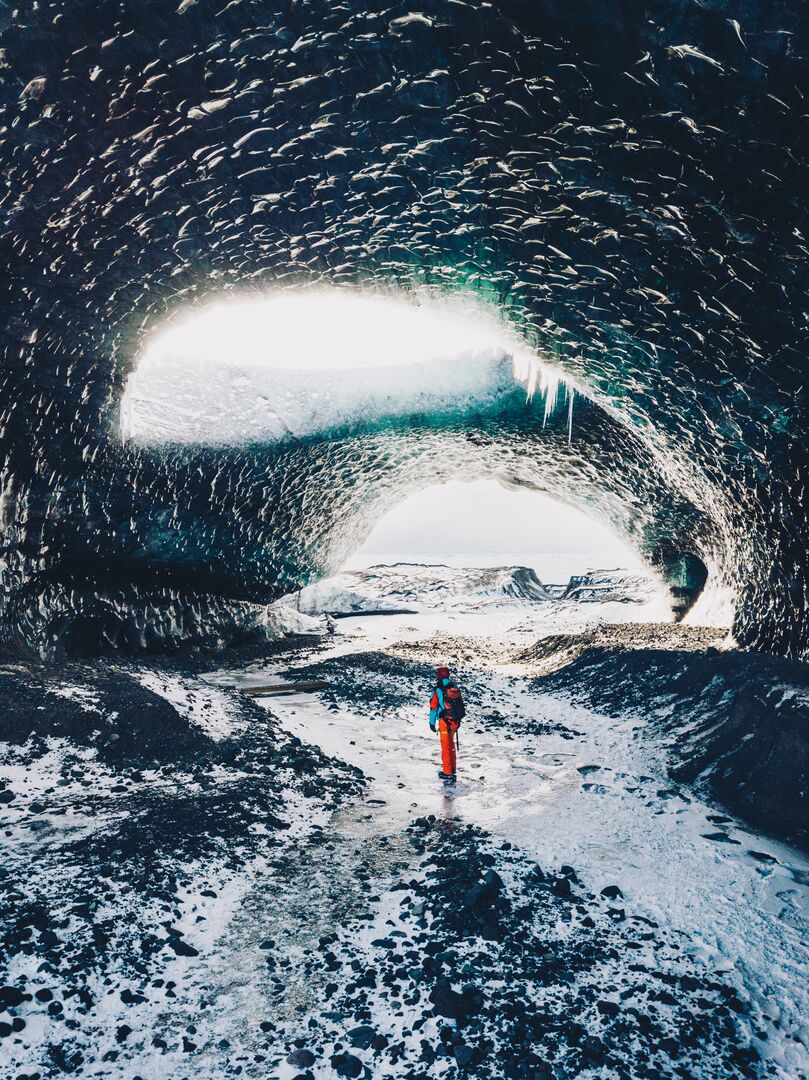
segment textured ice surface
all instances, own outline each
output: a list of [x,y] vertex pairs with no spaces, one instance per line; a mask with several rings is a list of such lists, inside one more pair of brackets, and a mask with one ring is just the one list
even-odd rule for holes
[[[606,522],[675,581],[686,554],[698,557],[735,597],[735,636],[744,645],[798,656],[807,642],[806,272],[805,59],[809,34],[803,5],[743,2],[731,12],[693,0],[655,0],[643,8],[602,0],[574,4],[427,0],[418,7],[310,0],[299,3],[25,0],[0,14],[2,336],[1,497],[3,642],[9,649],[103,648],[160,649],[186,642],[216,644],[258,629],[255,608],[337,568],[389,505],[429,482],[494,474],[557,494]],[[523,339],[577,385],[570,446],[565,408],[546,421],[541,399],[527,404],[522,386],[495,410],[422,412],[285,444],[146,450],[119,440],[120,397],[148,335],[198,304],[309,286],[478,298],[501,310]],[[258,408],[247,380],[247,435],[265,429],[272,401]],[[177,429],[188,431],[190,387],[172,395]],[[221,412],[234,416],[228,387]]]

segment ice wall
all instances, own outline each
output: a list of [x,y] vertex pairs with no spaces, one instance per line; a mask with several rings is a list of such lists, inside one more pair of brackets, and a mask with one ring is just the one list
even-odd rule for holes
[[[178,640],[220,639],[241,632],[245,604],[262,603],[328,570],[395,498],[446,475],[492,475],[558,492],[607,521],[653,560],[674,568],[685,555],[713,568],[735,600],[737,639],[746,646],[798,656],[807,649],[806,359],[802,344],[806,288],[806,19],[799,5],[743,3],[732,10],[686,0],[646,4],[426,1],[418,7],[307,0],[303,3],[135,0],[26,0],[1,14],[0,151],[1,356],[2,640],[7,649],[72,645],[161,648]],[[493,408],[388,416],[380,429],[325,434],[308,428],[293,445],[148,449],[120,442],[119,409],[123,389],[149,334],[185,306],[280,286],[474,294],[501,311],[531,347],[581,387],[569,446],[567,423],[519,393]]]

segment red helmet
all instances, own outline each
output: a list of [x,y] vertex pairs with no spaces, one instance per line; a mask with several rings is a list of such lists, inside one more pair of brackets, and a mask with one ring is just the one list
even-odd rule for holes
[[449,668],[445,666],[442,666],[437,669],[436,673],[437,679],[447,679],[450,677],[450,673]]

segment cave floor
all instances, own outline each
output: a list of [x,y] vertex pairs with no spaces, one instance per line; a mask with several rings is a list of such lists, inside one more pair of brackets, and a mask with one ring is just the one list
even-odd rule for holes
[[[302,1042],[303,1056],[276,1066],[280,1077],[295,1077],[313,1052],[315,1075],[351,1075],[338,1058],[347,1054],[379,1076],[432,1074],[461,1067],[486,1075],[629,1075],[801,1075],[809,1069],[809,994],[805,980],[809,865],[799,853],[757,833],[668,779],[662,750],[638,738],[639,718],[609,719],[567,700],[527,689],[530,669],[513,659],[537,632],[534,624],[517,612],[480,618],[477,614],[405,615],[342,620],[330,648],[289,663],[213,676],[216,682],[260,683],[270,679],[326,678],[328,691],[263,699],[289,732],[360,768],[370,781],[365,797],[335,816],[321,857],[305,859],[306,899],[292,898],[292,912],[271,904],[272,940],[297,942],[305,925],[309,941],[274,996],[277,1033]],[[567,873],[576,885],[562,910],[529,914],[543,926],[538,939],[512,940],[502,949],[494,979],[519,988],[519,996],[545,1018],[539,1027],[506,1021],[509,1006],[492,993],[491,1017],[474,1027],[438,1015],[420,1024],[431,980],[404,974],[434,939],[453,954],[432,976],[449,978],[456,992],[466,983],[487,989],[474,960],[474,947],[495,937],[525,897],[532,866],[548,874],[543,887],[556,897],[553,874]],[[429,888],[449,845],[454,873],[484,852],[503,881],[505,911],[471,935],[464,925],[457,938]],[[449,788],[437,781],[438,741],[427,729],[425,693],[434,665],[446,659],[461,672],[471,708],[461,731],[458,784]],[[584,967],[552,979],[522,960],[530,943],[541,949],[578,951]],[[413,951],[379,992],[391,934],[400,934]],[[733,1024],[704,1001],[708,982],[716,993],[738,995],[729,1006]],[[599,934],[610,927],[592,956],[580,930]],[[653,1016],[653,1033],[635,1013],[639,1005]],[[311,955],[325,950],[335,960],[312,966]],[[680,990],[663,1002],[655,982]],[[702,1009],[712,1017],[698,1031],[691,1025]],[[355,988],[358,964],[373,986]],[[463,890],[453,899],[473,922]],[[353,1016],[359,1034],[346,1037],[346,1019]],[[365,1046],[372,1032],[386,1047]]]
[[[239,757],[173,774],[143,768],[118,781],[85,750],[72,749],[70,783],[57,760],[64,743],[50,742],[35,762],[23,747],[2,775],[18,797],[8,805],[2,896],[8,957],[1,998],[0,1077],[66,1075],[153,1080],[321,1077],[694,1077],[809,1077],[808,861],[795,850],[757,832],[668,778],[663,749],[641,736],[643,718],[608,719],[530,681],[530,662],[517,659],[538,637],[523,608],[481,616],[459,612],[340,620],[334,637],[252,665],[186,678],[143,664],[135,676],[192,723],[205,723],[223,747],[235,738],[228,687],[321,677],[330,685],[320,693],[258,699],[267,711],[238,733]],[[426,722],[426,695],[438,661],[457,669],[470,711],[461,730],[458,785],[447,790],[437,778],[438,744]],[[129,847],[119,837],[129,821],[138,824]],[[62,771],[56,806],[51,781]]]

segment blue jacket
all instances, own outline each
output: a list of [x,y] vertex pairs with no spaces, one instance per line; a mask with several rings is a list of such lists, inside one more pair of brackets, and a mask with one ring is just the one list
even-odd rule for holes
[[446,678],[441,680],[440,684],[436,686],[433,692],[430,703],[430,725],[431,729],[435,730],[438,720],[440,719],[444,709],[444,700],[443,689],[452,685],[452,681]]

